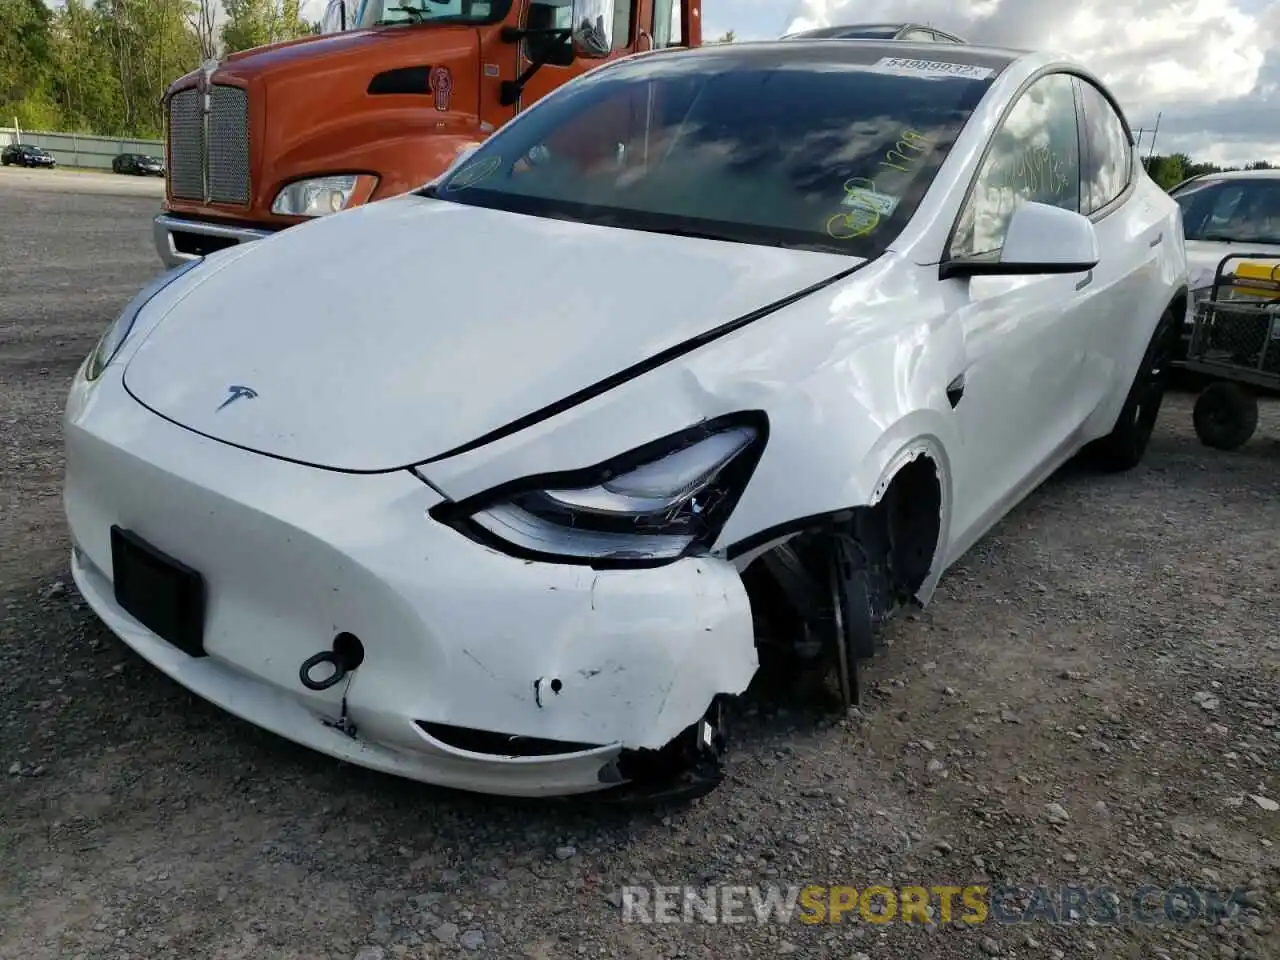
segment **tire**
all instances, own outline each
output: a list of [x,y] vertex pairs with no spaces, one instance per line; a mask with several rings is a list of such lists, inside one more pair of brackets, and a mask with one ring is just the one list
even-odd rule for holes
[[1090,458],[1106,471],[1119,472],[1135,468],[1145,456],[1169,382],[1173,358],[1177,349],[1182,318],[1174,315],[1172,308],[1166,307],[1159,320],[1132,381],[1124,404],[1111,433],[1089,445]]
[[1209,385],[1198,397],[1193,410],[1193,423],[1195,431],[1202,444],[1211,448],[1226,451],[1238,450],[1251,438],[1257,427],[1259,415],[1259,410],[1256,398],[1237,384],[1221,381]]

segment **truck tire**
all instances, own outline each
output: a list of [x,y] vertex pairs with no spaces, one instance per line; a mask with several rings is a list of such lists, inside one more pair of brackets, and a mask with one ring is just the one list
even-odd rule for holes
[[1235,383],[1221,381],[1209,385],[1198,397],[1193,410],[1193,423],[1196,434],[1205,446],[1224,451],[1234,451],[1243,446],[1252,436],[1258,424],[1259,410],[1256,398],[1249,392]]

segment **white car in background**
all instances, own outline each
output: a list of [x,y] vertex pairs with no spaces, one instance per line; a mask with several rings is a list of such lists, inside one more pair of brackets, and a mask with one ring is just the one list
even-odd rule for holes
[[[1179,351],[1185,354],[1196,304],[1209,296],[1219,266],[1225,257],[1253,253],[1280,258],[1280,169],[1265,169],[1204,174],[1182,182],[1170,192],[1181,208],[1192,293]],[[1226,265],[1226,274],[1230,274],[1241,261],[1237,258]]]
[[[1110,470],[1134,467],[1148,447],[1188,291],[1177,205],[1144,173],[1123,115],[1101,81],[1073,59],[957,44],[792,39],[649,53],[599,66],[522,112],[443,178],[418,191],[305,224],[166,273],[123,311],[77,374],[67,403],[65,500],[76,585],[103,621],[138,653],[189,689],[253,723],[342,760],[432,783],[503,794],[540,795],[716,783],[726,701],[744,692],[766,657],[826,659],[847,702],[857,702],[857,663],[873,654],[885,619],[929,600],[942,573],[1031,490],[1083,449]],[[614,20],[606,0],[572,19],[598,32]]]

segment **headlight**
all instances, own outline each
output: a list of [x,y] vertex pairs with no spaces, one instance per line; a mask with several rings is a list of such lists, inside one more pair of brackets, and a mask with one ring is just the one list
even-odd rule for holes
[[603,567],[657,566],[711,546],[743,492],[767,441],[768,421],[762,412],[752,411],[708,421],[587,470],[530,478],[466,500],[433,508],[432,516],[475,540],[520,558]]
[[149,301],[171,283],[203,262],[201,258],[184,263],[162,274],[153,280],[132,299],[117,318],[107,329],[99,340],[89,358],[85,372],[86,379],[92,381],[98,378],[115,357],[131,332],[139,314]]
[[358,193],[367,197],[378,180],[373,176],[352,174],[329,176],[300,180],[287,185],[280,190],[273,201],[272,213],[281,215],[314,217],[339,212],[346,208]]

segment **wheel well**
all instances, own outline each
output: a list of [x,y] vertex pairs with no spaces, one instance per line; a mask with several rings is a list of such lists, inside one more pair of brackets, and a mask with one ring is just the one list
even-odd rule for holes
[[1168,309],[1172,311],[1176,321],[1181,322],[1185,316],[1188,308],[1189,292],[1186,288],[1181,288],[1175,295],[1170,302]]
[[880,502],[872,510],[881,512],[888,527],[891,566],[902,590],[913,595],[920,589],[930,571],[941,533],[942,491],[938,464],[926,454],[921,454],[903,466],[894,476]]
[[[792,536],[755,559],[742,573],[761,640],[791,646],[821,631],[818,626],[830,618],[830,582],[829,563],[837,538],[853,539],[861,549],[867,567],[874,568],[876,580],[872,615],[878,623],[912,602],[929,575],[939,543],[942,526],[942,482],[938,463],[923,451],[898,469],[875,505],[855,507],[814,518]],[[807,656],[817,655],[816,645],[811,644]]]

